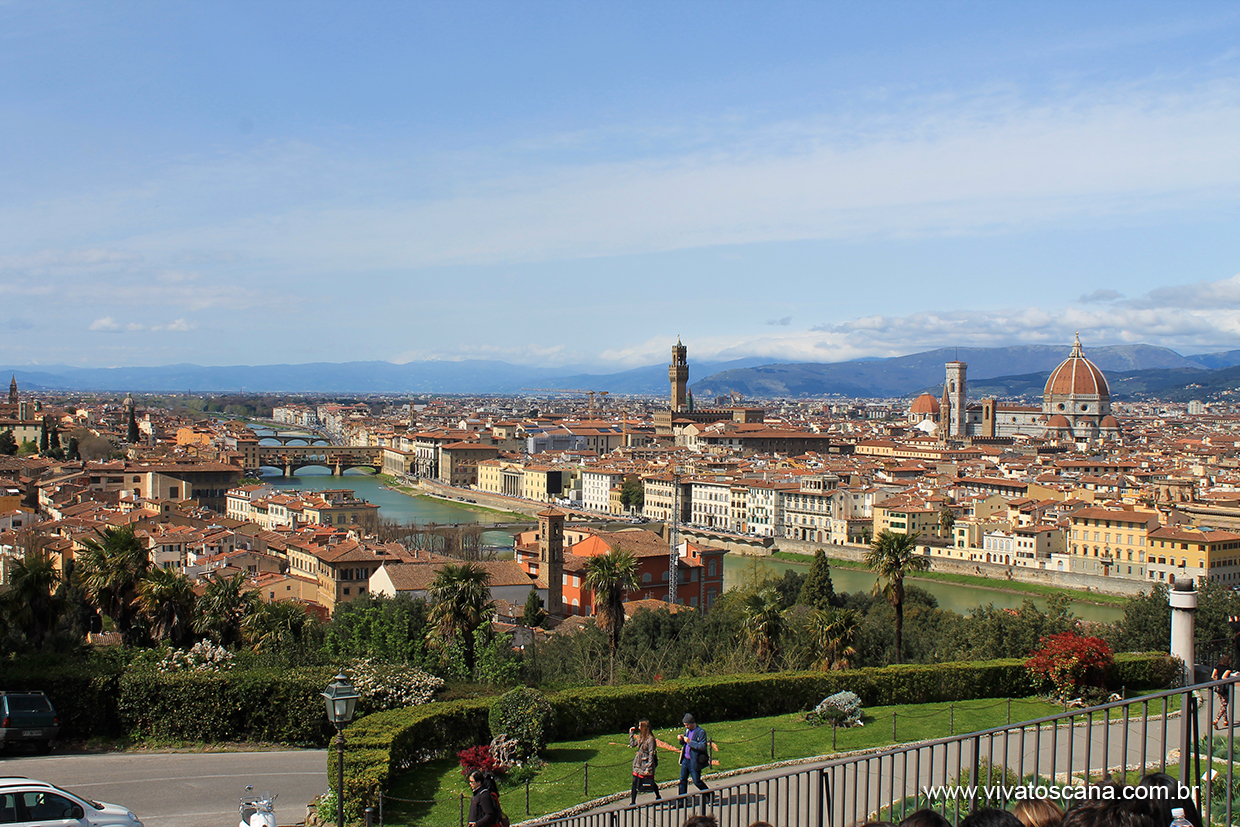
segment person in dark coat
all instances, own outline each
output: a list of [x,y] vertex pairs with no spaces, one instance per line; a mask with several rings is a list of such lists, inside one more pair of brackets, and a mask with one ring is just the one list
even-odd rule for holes
[[468,776],[468,782],[473,794],[469,808],[468,823],[470,827],[497,827],[500,823],[501,813],[498,801],[498,792],[493,780],[485,773],[475,769]]
[[682,720],[687,730],[677,737],[681,747],[681,770],[678,789],[681,796],[686,793],[690,776],[699,790],[706,791],[710,789],[701,779],[701,770],[710,763],[709,744],[705,731],[698,727],[692,714],[686,714]]

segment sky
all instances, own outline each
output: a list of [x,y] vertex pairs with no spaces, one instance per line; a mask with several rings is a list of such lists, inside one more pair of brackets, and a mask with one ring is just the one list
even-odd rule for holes
[[1077,330],[1086,347],[1143,342],[1191,354],[1240,348],[1240,7],[1233,2],[489,2],[87,2],[0,0],[0,364],[110,366],[484,359],[608,372],[665,361],[678,336],[694,360],[832,361],[897,355],[953,345],[1068,344]]

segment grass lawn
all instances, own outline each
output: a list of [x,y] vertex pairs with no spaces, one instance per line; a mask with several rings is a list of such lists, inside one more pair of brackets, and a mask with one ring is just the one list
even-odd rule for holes
[[[906,580],[936,580],[1002,591],[1024,593],[1040,596],[1065,595],[1074,601],[1113,605],[1122,605],[1128,602],[1126,597],[1096,593],[1089,593],[1040,584],[1009,581],[969,575],[929,571],[906,576]],[[781,561],[809,566],[813,556],[790,552],[775,552],[770,556]],[[831,567],[868,570],[863,562],[829,558]]]
[[[612,734],[550,744],[544,755],[547,764],[530,784],[530,816],[558,811],[597,797],[630,789],[632,753],[627,744],[627,734]],[[953,714],[955,734],[999,726],[1008,722],[1007,700],[984,699],[954,703],[954,714],[946,703],[867,708],[864,727],[837,730],[836,752],[949,736]],[[811,727],[805,723],[801,713],[703,725],[716,745],[714,773],[777,761],[833,753],[831,727]],[[395,781],[389,795],[424,803],[384,802],[384,818],[386,823],[449,825],[458,823],[462,794],[468,808],[468,789],[455,760],[445,759],[415,767]],[[1027,720],[1061,712],[1061,708],[1036,699],[1015,699],[1011,705],[1011,721]],[[526,818],[524,786],[500,790],[505,812],[515,821]],[[663,781],[676,779],[679,773],[677,752],[661,749],[657,779]],[[674,745],[680,728],[655,731],[661,741]],[[589,764],[588,794],[584,765]],[[775,731],[773,760],[771,730]],[[895,713],[895,737],[891,727]]]

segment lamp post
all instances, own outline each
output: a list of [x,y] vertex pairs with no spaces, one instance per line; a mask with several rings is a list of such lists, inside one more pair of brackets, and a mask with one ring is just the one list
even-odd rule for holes
[[345,739],[341,728],[353,720],[356,703],[360,697],[345,675],[340,672],[322,694],[325,699],[328,720],[335,726],[337,733],[335,741],[338,751],[337,804],[337,827],[344,827],[344,806],[343,802],[344,784],[344,757]]

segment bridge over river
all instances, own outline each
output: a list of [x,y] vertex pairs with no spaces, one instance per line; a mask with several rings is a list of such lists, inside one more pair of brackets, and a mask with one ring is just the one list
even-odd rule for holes
[[333,446],[328,444],[304,445],[283,444],[279,445],[260,445],[253,449],[255,453],[250,461],[255,465],[250,471],[257,472],[258,467],[263,466],[282,469],[285,476],[292,476],[298,469],[314,466],[321,466],[330,469],[334,475],[340,475],[350,468],[369,468],[378,473],[383,471],[383,449],[379,447]]

